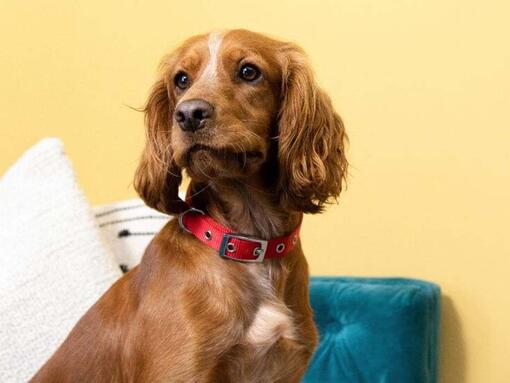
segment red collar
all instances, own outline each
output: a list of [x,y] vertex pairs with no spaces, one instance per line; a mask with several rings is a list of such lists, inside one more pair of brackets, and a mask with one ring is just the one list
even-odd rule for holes
[[179,215],[178,220],[180,227],[187,232],[193,235],[203,243],[208,246],[218,251],[220,256],[222,257],[245,262],[261,262],[265,259],[281,258],[293,249],[298,241],[301,223],[287,236],[265,240],[237,233],[220,224],[200,210],[194,208],[190,208]]

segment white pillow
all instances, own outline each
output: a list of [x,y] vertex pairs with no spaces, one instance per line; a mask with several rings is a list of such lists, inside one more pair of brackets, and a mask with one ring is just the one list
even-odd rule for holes
[[25,153],[6,173],[0,180],[0,382],[23,382],[28,380],[52,354],[81,316],[109,287],[122,274],[113,256],[102,242],[91,210],[76,182],[71,165],[64,152],[62,143],[57,139],[44,139]]
[[138,264],[147,246],[154,236],[172,217],[147,207],[141,199],[132,199],[106,205],[98,206],[94,208],[95,216],[104,242],[108,244],[122,270],[126,271]]

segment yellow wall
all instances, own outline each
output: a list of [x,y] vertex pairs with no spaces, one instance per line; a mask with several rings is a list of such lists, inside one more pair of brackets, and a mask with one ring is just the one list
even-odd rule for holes
[[289,1],[59,1],[3,1],[0,5],[0,173],[28,147],[44,135],[62,136],[84,189],[94,204],[135,196],[130,182],[143,143],[142,117],[125,105],[142,106],[160,56],[187,36],[215,28],[244,27],[295,40],[308,51],[321,84],[330,92],[346,123],[351,139],[350,159],[352,163],[350,186],[340,203],[323,216],[305,218],[304,242],[314,274],[395,275],[423,278],[440,283],[445,294],[441,374],[445,383],[501,383],[510,381],[510,243],[508,236],[510,217],[510,104],[509,3],[505,1],[417,0]]

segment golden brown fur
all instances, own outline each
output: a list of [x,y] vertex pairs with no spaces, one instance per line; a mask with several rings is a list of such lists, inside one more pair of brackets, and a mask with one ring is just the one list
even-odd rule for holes
[[[264,238],[286,235],[299,223],[301,213],[319,213],[329,198],[339,196],[347,166],[344,151],[344,128],[329,99],[317,86],[301,50],[292,44],[280,42],[243,29],[218,34],[193,37],[162,61],[160,73],[146,106],[147,143],[135,179],[135,187],[147,204],[170,215],[181,212],[186,206],[177,195],[183,169],[191,176],[193,205],[205,210],[214,218],[235,231]],[[185,232],[172,219],[148,246],[140,265],[126,274],[83,316],[62,345],[31,381],[43,382],[299,382],[318,341],[308,296],[308,267],[299,244],[283,258],[252,264],[226,260]],[[200,98],[214,106],[214,116],[199,130],[189,133],[178,127],[174,118],[175,109],[185,101]],[[255,64],[262,76],[256,82],[246,82],[236,76],[242,63]],[[186,90],[176,87],[173,79],[179,71],[185,71],[191,81]]]

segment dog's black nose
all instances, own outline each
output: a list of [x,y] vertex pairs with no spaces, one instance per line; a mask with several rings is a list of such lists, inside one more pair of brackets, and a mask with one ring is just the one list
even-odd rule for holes
[[193,132],[204,127],[206,120],[211,118],[214,111],[214,107],[206,101],[201,99],[195,99],[182,102],[176,109],[174,116],[175,119],[183,131],[189,131]]

